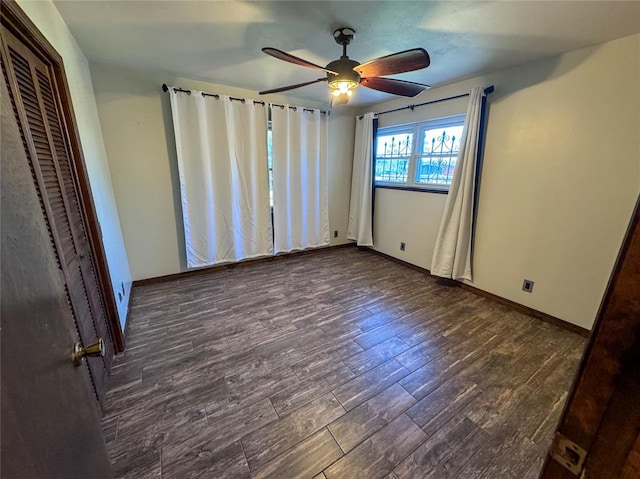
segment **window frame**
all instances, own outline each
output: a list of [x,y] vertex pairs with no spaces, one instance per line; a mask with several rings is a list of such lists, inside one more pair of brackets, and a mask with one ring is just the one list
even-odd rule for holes
[[[374,165],[374,186],[377,188],[383,188],[425,192],[448,193],[451,184],[446,185],[431,183],[425,183],[416,181],[416,175],[419,159],[424,157],[422,149],[424,140],[425,131],[453,126],[465,126],[466,114],[457,114],[444,117],[440,117],[416,122],[397,125],[393,125],[386,127],[379,127],[376,133],[375,158]],[[412,144],[412,152],[408,155],[407,178],[406,182],[398,182],[379,180],[375,179],[375,171],[377,167],[378,158],[377,154],[378,146],[378,140],[381,136],[400,135],[405,133],[413,135]]]

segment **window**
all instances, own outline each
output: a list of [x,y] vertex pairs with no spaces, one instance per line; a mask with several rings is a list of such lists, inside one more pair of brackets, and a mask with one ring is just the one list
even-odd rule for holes
[[378,129],[375,168],[375,184],[381,186],[404,187],[445,190],[450,186],[460,145],[460,140],[464,124],[464,115],[455,116],[411,124]]
[[267,138],[267,152],[268,174],[269,190],[270,202],[270,206],[273,210],[273,161],[272,138],[272,124],[271,120],[268,121]]

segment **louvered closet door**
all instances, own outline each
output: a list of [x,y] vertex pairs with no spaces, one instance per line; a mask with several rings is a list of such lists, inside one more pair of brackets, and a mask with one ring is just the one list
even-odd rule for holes
[[87,361],[98,399],[102,400],[107,377],[114,350],[91,252],[83,220],[75,178],[75,171],[71,160],[62,116],[58,109],[49,67],[7,31],[3,30],[2,69],[11,91],[11,101],[20,127],[25,149],[30,160],[32,173],[57,251],[61,269],[66,281],[68,297],[73,311],[81,341],[86,345],[100,337],[105,341],[106,350],[104,358],[91,358]]

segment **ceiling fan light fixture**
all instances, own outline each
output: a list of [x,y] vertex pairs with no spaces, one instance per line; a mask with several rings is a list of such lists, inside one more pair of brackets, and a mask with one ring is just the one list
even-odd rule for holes
[[340,59],[332,62],[327,65],[327,70],[336,72],[338,74],[327,73],[327,79],[328,85],[332,93],[336,96],[350,92],[358,86],[361,79],[359,74],[353,69],[360,64],[356,61],[350,59],[344,54]]
[[386,78],[381,75],[393,75],[422,69],[428,67],[430,63],[429,55],[424,48],[415,48],[391,54],[371,60],[363,64],[349,58],[347,54],[347,47],[353,39],[355,31],[347,26],[334,31],[334,40],[343,47],[343,53],[340,59],[330,62],[325,68],[271,47],[262,48],[263,52],[278,59],[291,63],[326,72],[326,77],[311,81],[259,92],[261,94],[276,93],[290,90],[323,81],[327,82],[332,98],[331,105],[337,105],[347,103],[353,92],[359,85],[386,93],[408,97],[414,97],[429,87],[428,85],[396,79]]
[[329,87],[333,90],[332,93],[334,96],[338,96],[342,94],[346,94],[351,97],[352,93],[352,90],[358,86],[358,83],[352,80],[336,79],[329,83]]

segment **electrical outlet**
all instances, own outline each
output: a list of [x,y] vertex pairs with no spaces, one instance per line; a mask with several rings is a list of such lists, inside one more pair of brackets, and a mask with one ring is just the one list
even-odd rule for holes
[[405,251],[406,247],[406,243],[405,242],[401,242],[400,245],[400,251]]
[[336,238],[338,237],[338,230],[334,230],[334,234],[333,237]]
[[534,281],[529,280],[525,279],[523,282],[522,290],[526,292],[531,293],[534,285]]

